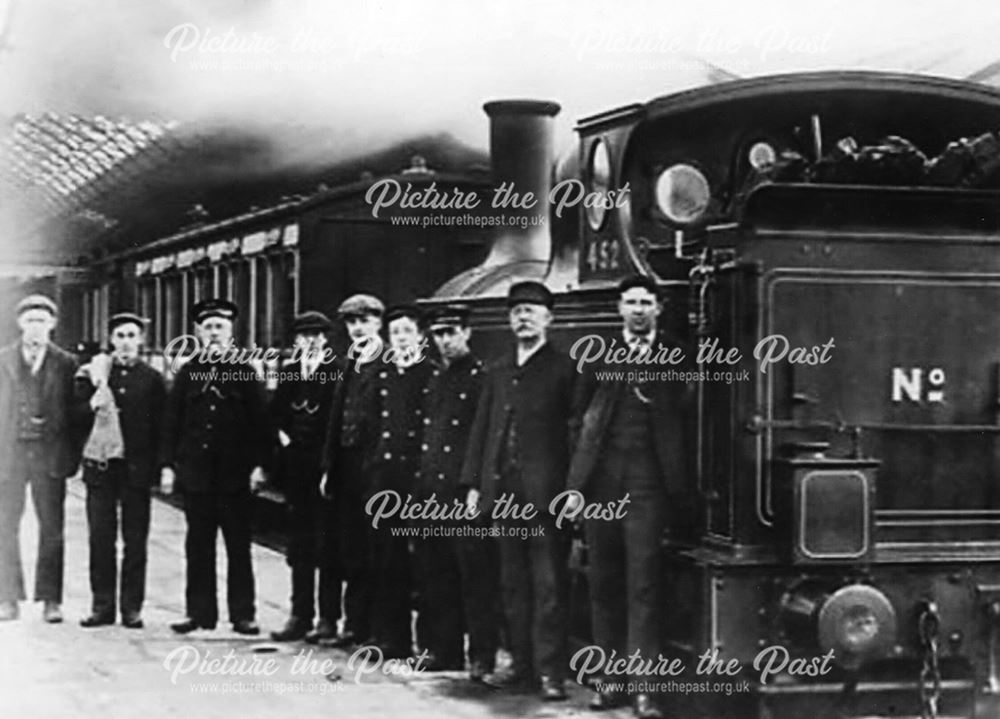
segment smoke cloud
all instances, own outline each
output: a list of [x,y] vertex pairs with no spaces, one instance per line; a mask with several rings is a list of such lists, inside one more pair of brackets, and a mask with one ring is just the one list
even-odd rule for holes
[[138,120],[177,120],[182,131],[209,137],[232,131],[254,149],[254,161],[233,168],[233,174],[351,159],[418,135],[446,133],[475,149],[486,150],[488,130],[481,103],[501,97],[552,99],[564,106],[557,123],[557,148],[569,145],[574,121],[586,114],[735,76],[827,68],[918,70],[955,75],[969,74],[994,61],[1000,9],[970,0],[905,1],[827,0],[804,4],[796,0],[671,2],[636,0],[629,2],[542,0],[329,2],[317,0],[0,0],[0,120],[6,128],[17,114],[50,112]]

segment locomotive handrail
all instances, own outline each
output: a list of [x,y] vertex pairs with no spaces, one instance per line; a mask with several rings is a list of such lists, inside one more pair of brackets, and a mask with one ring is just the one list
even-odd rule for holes
[[767,429],[788,429],[795,430],[828,429],[840,432],[847,432],[855,429],[868,430],[960,433],[965,432],[995,433],[1000,434],[1000,425],[976,424],[912,424],[881,422],[847,422],[823,420],[767,420],[756,414],[747,424],[747,430],[757,434]]

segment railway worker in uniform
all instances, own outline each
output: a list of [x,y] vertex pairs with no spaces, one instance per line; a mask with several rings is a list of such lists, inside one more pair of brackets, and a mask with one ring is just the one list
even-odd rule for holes
[[25,504],[26,486],[30,488],[39,526],[38,550],[35,577],[35,600],[43,602],[43,618],[48,623],[62,622],[61,604],[63,587],[65,481],[78,467],[78,452],[73,430],[75,417],[74,379],[77,363],[75,357],[51,342],[51,334],[57,323],[57,305],[44,295],[32,295],[20,300],[15,311],[21,335],[18,341],[0,350],[0,620],[13,620],[19,616],[19,601],[25,598],[19,543],[19,530]]
[[[330,319],[321,312],[309,311],[294,318],[295,347],[291,359],[282,366],[276,391],[271,404],[271,415],[275,423],[280,447],[280,469],[291,521],[287,558],[291,571],[291,613],[284,627],[270,635],[276,641],[292,641],[304,639],[313,643],[336,635],[341,612],[341,582],[337,572],[335,549],[331,542],[336,523],[331,502],[320,494],[322,454],[334,385],[337,375],[326,355],[327,333],[333,328]],[[319,618],[314,628],[313,618]]]
[[[427,355],[418,309],[412,305],[401,305],[389,309],[386,314],[389,348],[372,381],[366,401],[367,420],[372,446],[370,457],[371,494],[374,499],[379,492],[390,492],[402,499],[416,490],[416,476],[420,466],[423,422],[423,404],[432,367]],[[411,635],[411,567],[409,551],[409,538],[393,531],[406,525],[398,516],[393,516],[372,527],[373,615],[373,636],[385,658],[403,658],[411,655],[413,642]]]
[[517,343],[511,352],[490,365],[473,425],[462,473],[462,484],[472,488],[468,499],[496,518],[495,501],[505,495],[523,511],[529,503],[537,515],[527,522],[512,522],[509,514],[499,541],[502,595],[512,661],[509,671],[486,678],[495,686],[522,686],[538,678],[544,700],[559,700],[565,698],[568,538],[556,529],[548,511],[552,499],[564,489],[569,450],[568,423],[570,418],[574,369],[568,356],[547,343],[547,330],[552,321],[553,296],[542,283],[528,281],[511,285],[507,300],[510,324]]
[[214,629],[218,618],[216,591],[216,536],[221,528],[227,554],[227,601],[230,621],[235,632],[252,636],[260,632],[255,620],[255,592],[251,553],[252,493],[265,482],[264,471],[271,438],[266,410],[264,385],[251,364],[234,361],[233,328],[239,310],[233,303],[212,298],[195,304],[192,311],[202,352],[183,365],[177,373],[168,398],[163,427],[161,487],[166,494],[173,490],[175,479],[183,495],[187,529],[185,548],[187,565],[186,592],[187,618],[170,626],[176,633],[185,634],[200,628]]
[[[660,543],[667,524],[666,516],[687,484],[686,466],[690,449],[685,446],[686,384],[679,382],[598,381],[595,370],[578,383],[576,400],[578,436],[567,482],[568,489],[579,491],[587,502],[615,503],[628,495],[627,514],[619,520],[592,519],[584,521],[590,567],[591,614],[594,640],[608,655],[630,656],[637,651],[643,660],[656,660],[661,651],[662,590],[663,572]],[[623,320],[621,339],[629,349],[629,359],[635,363],[659,347],[678,347],[658,331],[657,323],[662,307],[654,280],[635,275],[620,282],[618,310]],[[629,697],[602,689],[600,682],[590,706],[597,711],[627,703]],[[650,695],[640,694],[632,698],[636,716],[646,719],[663,716]],[[643,676],[632,676],[629,681],[642,682]],[[615,370],[628,372],[628,367],[616,366]]]
[[320,491],[334,502],[335,522],[334,546],[325,550],[334,552],[339,576],[343,584],[343,631],[335,636],[321,638],[320,643],[326,646],[344,647],[366,642],[371,632],[371,574],[369,566],[370,528],[364,505],[368,484],[365,473],[364,398],[377,366],[381,344],[380,333],[385,305],[377,298],[367,294],[356,294],[345,299],[338,309],[338,315],[345,324],[350,345],[347,355],[333,364],[344,373],[334,388],[323,452],[323,474]]
[[[495,540],[487,536],[454,536],[447,534],[423,537],[415,541],[420,594],[420,617],[417,625],[419,642],[432,655],[425,665],[430,670],[461,670],[465,667],[464,632],[468,632],[470,678],[477,682],[493,671],[498,642],[499,618],[499,566]],[[465,492],[461,486],[462,463],[484,378],[484,365],[470,350],[469,308],[465,305],[448,305],[435,309],[429,321],[429,331],[440,355],[440,365],[432,372],[424,404],[423,450],[417,484],[419,498],[426,500],[433,496],[439,504],[446,506],[465,506]],[[445,530],[469,524],[463,521],[436,523]]]
[[[91,427],[83,451],[83,480],[87,488],[86,505],[89,532],[90,580],[92,595],[91,614],[79,622],[86,628],[114,624],[119,609],[124,627],[136,629],[143,627],[141,611],[145,595],[147,546],[150,518],[151,488],[158,482],[160,425],[165,404],[166,392],[163,376],[141,360],[140,353],[145,337],[145,320],[131,311],[112,315],[108,323],[111,354],[97,353],[77,374],[77,395],[87,402]],[[119,507],[124,551],[121,567],[120,594],[116,596],[118,571],[116,545],[119,529]]]

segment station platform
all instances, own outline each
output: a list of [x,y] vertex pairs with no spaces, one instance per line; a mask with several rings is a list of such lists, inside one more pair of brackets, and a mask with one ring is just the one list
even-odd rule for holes
[[[254,546],[258,620],[263,631],[259,638],[234,634],[226,621],[224,597],[225,555],[219,539],[220,625],[215,631],[199,631],[180,638],[167,625],[183,617],[185,521],[180,510],[159,500],[153,500],[144,630],[128,630],[118,625],[93,629],[80,628],[79,619],[89,614],[90,600],[84,486],[76,480],[70,480],[66,502],[65,622],[54,626],[41,622],[41,605],[23,601],[20,620],[0,623],[0,716],[63,719],[70,716],[99,716],[103,719],[188,717],[200,719],[285,716],[416,717],[490,717],[494,716],[567,717],[590,714],[586,707],[587,693],[580,686],[568,685],[569,701],[545,705],[532,694],[508,694],[470,683],[464,673],[385,674],[391,667],[358,675],[346,651],[311,647],[303,643],[272,644],[267,633],[283,625],[287,612],[290,576],[282,554],[259,544]],[[31,588],[37,529],[30,501],[21,528],[27,587]],[[601,715],[618,719],[632,715],[625,709]]]

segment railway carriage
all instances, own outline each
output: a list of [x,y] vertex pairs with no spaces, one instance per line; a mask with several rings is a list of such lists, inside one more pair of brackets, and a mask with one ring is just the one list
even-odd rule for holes
[[[290,326],[296,313],[310,309],[324,311],[332,317],[343,296],[363,291],[378,295],[390,304],[428,295],[458,270],[480,261],[488,248],[492,230],[488,224],[476,224],[476,214],[458,210],[431,211],[418,207],[386,206],[375,216],[365,196],[375,182],[390,181],[417,193],[433,186],[437,192],[479,193],[488,187],[488,172],[484,166],[434,167],[422,155],[398,155],[399,171],[384,175],[365,174],[356,180],[285,198],[275,204],[216,221],[201,219],[181,230],[90,264],[89,285],[82,290],[78,308],[85,341],[106,342],[106,316],[116,306],[134,306],[153,323],[147,349],[154,364],[167,370],[163,352],[170,350],[171,340],[192,331],[189,307],[204,297],[217,296],[231,299],[241,308],[242,317],[236,326],[238,343],[244,347],[286,349],[291,346]],[[337,336],[339,351],[346,338]]]

